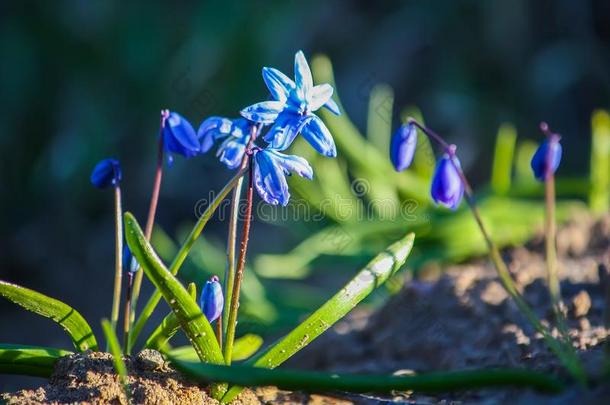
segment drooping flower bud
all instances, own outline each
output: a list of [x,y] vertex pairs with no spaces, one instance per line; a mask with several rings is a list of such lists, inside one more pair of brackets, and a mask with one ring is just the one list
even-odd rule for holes
[[531,165],[535,178],[540,181],[545,181],[547,166],[550,166],[551,173],[554,173],[558,169],[562,155],[562,147],[559,141],[558,137],[552,137],[546,140],[538,147],[531,161]]
[[209,322],[211,323],[218,319],[222,313],[224,305],[224,299],[221,285],[220,285],[218,277],[214,275],[206,282],[202,290],[200,298],[200,307]]
[[165,120],[162,133],[163,139],[163,144],[165,149],[170,155],[168,158],[170,165],[173,160],[171,153],[179,154],[187,158],[193,157],[200,153],[201,147],[196,132],[190,123],[183,117],[179,114],[174,112],[167,112],[167,117]]
[[408,124],[402,125],[394,134],[391,140],[390,151],[390,158],[397,172],[405,170],[411,165],[415,152],[417,144],[417,129],[415,125],[409,122]]
[[450,157],[447,153],[438,161],[432,181],[431,190],[431,196],[435,203],[443,205],[453,210],[457,209],[464,195],[464,184],[456,167],[460,168],[460,162],[456,156]]
[[122,176],[121,168],[118,160],[112,158],[108,158],[99,162],[92,171],[90,178],[91,183],[96,187],[102,189],[112,186],[116,186],[120,183]]
[[133,274],[137,272],[140,266],[135,257],[131,252],[131,251],[125,242],[123,246],[122,263],[123,271]]

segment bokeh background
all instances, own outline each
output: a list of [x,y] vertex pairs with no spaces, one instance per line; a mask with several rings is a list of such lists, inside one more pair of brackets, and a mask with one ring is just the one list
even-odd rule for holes
[[[562,134],[566,155],[560,173],[577,176],[587,174],[591,111],[607,107],[610,93],[610,3],[602,1],[386,1],[227,1],[144,3],[102,1],[4,2],[0,4],[0,251],[0,277],[57,297],[76,307],[99,332],[98,320],[110,312],[113,275],[112,194],[91,188],[88,175],[97,161],[110,155],[121,159],[124,171],[124,206],[143,219],[147,208],[153,172],[160,108],[178,110],[196,126],[209,115],[237,116],[238,109],[267,97],[259,68],[271,65],[291,74],[294,52],[302,48],[308,56],[325,53],[333,63],[337,89],[347,114],[359,129],[365,130],[370,89],[382,82],[394,89],[395,111],[407,105],[418,105],[429,125],[459,144],[464,167],[477,184],[488,180],[497,127],[504,122],[513,122],[522,138],[540,139],[536,124],[543,118]],[[173,238],[194,219],[194,204],[228,179],[229,174],[210,154],[187,161],[178,158],[171,170],[166,170],[158,214],[159,226]],[[0,342],[69,347],[69,341],[59,328],[0,299]],[[287,251],[303,238],[302,227],[255,223],[251,254]],[[329,288],[343,283],[350,273],[315,273],[299,284],[302,313],[328,294]],[[0,376],[0,391],[39,384],[39,380]],[[226,229],[216,218],[206,233],[208,239],[222,242]],[[277,331],[298,320],[298,310],[278,317]],[[278,285],[262,279],[262,288],[273,289]],[[333,265],[355,269],[353,262],[339,262]],[[272,305],[278,298],[272,293],[267,298]],[[400,125],[397,113],[392,126]]]

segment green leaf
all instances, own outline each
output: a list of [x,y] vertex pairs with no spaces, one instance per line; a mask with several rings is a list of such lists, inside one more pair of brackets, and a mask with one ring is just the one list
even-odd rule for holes
[[596,213],[601,214],[607,212],[610,202],[610,116],[605,110],[598,110],[593,113],[591,122],[592,126],[592,143],[590,169],[590,176],[591,186],[589,198],[590,207]]
[[[189,339],[201,361],[216,364],[224,364],[224,359],[213,330],[197,303],[174,275],[165,267],[144,235],[141,228],[132,214],[127,212],[124,216],[126,239],[131,250],[148,277],[158,290],[175,314],[184,332]],[[219,396],[224,389],[221,387],[213,387],[213,396]]]
[[18,345],[0,344],[0,374],[8,374],[23,375],[47,378],[51,376],[56,362],[59,358],[72,354],[72,352],[60,349],[34,346]]
[[128,385],[128,379],[127,368],[123,359],[123,354],[117,337],[111,324],[106,318],[101,321],[102,328],[105,335],[110,352],[112,355],[115,369],[120,378],[123,389],[128,403],[130,403],[129,398],[131,397]]
[[[177,332],[180,328],[180,324],[174,312],[170,312],[152,333],[145,343],[145,348],[153,349],[160,351],[164,351],[168,342]],[[194,283],[190,283],[187,289],[192,298],[196,301],[196,287]],[[197,358],[197,356],[193,348],[193,352]]]
[[394,100],[394,96],[392,88],[386,84],[376,84],[371,90],[369,98],[367,121],[367,129],[366,134],[369,142],[377,148],[382,154],[387,154],[389,150],[390,140],[392,128],[392,115]]
[[[274,345],[247,362],[255,367],[274,368],[279,365],[306,346],[335,323],[342,318],[373,291],[380,286],[391,276],[402,267],[410,253],[413,245],[415,235],[411,233],[393,244],[374,258],[347,284],[337,293],[291,332]],[[242,387],[232,387],[222,400],[228,403],[241,392]]]
[[[556,378],[542,373],[521,369],[494,369],[431,373],[419,375],[400,376],[375,374],[363,375],[344,374],[283,370],[272,370],[261,368],[242,366],[217,366],[185,361],[170,357],[173,366],[177,369],[195,380],[208,381],[224,381],[245,386],[275,386],[281,389],[320,392],[336,391],[389,393],[393,391],[413,391],[431,393],[460,391],[496,387],[522,387],[555,394],[563,389],[562,382]],[[223,398],[224,403],[229,401]]]
[[499,129],[497,136],[492,171],[491,182],[491,186],[494,192],[499,195],[505,195],[511,188],[512,171],[517,134],[516,130],[511,124],[503,124]]
[[[247,334],[235,340],[233,350],[232,361],[243,361],[250,357],[262,346],[263,340],[260,336],[253,334]],[[198,361],[198,357],[192,346],[182,346],[171,350],[167,354],[171,357],[185,361]]]
[[37,292],[17,285],[0,280],[0,294],[10,301],[30,311],[42,316],[49,318],[60,325],[69,335],[76,349],[82,352],[89,349],[94,350],[98,349],[97,342],[91,328],[84,318],[73,308],[60,301]]

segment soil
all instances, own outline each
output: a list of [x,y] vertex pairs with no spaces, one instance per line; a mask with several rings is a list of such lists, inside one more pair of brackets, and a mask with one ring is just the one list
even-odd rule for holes
[[[535,333],[499,284],[495,271],[488,261],[480,260],[443,269],[432,268],[422,271],[378,311],[356,310],[288,363],[286,367],[347,372],[393,373],[402,374],[490,367],[524,367],[562,376],[566,373],[553,354],[548,351],[540,335]],[[610,215],[598,220],[582,215],[561,227],[558,233],[559,272],[570,337],[589,374],[600,375],[603,359],[603,345],[610,335],[604,323],[610,295]],[[329,396],[281,391],[271,387],[247,390],[236,400],[235,404],[350,404],[415,403],[419,404],[506,403],[610,403],[610,385],[598,385],[588,391],[573,387],[554,397],[520,389],[452,393],[436,396],[399,392],[390,397],[384,397],[338,393]],[[3,395],[9,404],[72,403],[126,403],[109,354],[88,352],[60,359],[47,386]],[[126,358],[133,403],[142,404],[191,403],[198,404],[217,404],[202,387],[186,380],[164,363],[155,360],[154,356]],[[545,324],[554,324],[545,280],[544,241],[541,235],[526,246],[505,250],[504,255],[518,287]]]

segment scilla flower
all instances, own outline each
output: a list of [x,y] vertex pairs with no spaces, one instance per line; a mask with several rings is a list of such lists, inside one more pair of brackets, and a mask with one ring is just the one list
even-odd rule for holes
[[448,153],[446,154],[438,161],[431,185],[431,196],[435,203],[443,205],[453,210],[457,209],[464,195],[464,184],[460,175],[456,167],[460,167],[460,162],[454,154],[451,158]]
[[328,83],[314,86],[312,75],[302,50],[295,55],[295,81],[293,81],[277,69],[263,67],[263,78],[274,100],[261,102],[247,107],[241,111],[241,115],[251,121],[264,124],[274,124],[263,138],[272,148],[281,151],[286,150],[291,144],[299,133],[320,153],[326,156],[336,157],[336,147],[331,134],[321,119],[313,113],[324,106],[336,115],[340,114],[337,104],[332,100],[333,88]]
[[123,270],[133,274],[133,273],[137,272],[140,266],[135,257],[131,252],[126,242],[125,244],[124,242],[123,249],[122,262],[123,266]]
[[536,179],[540,181],[545,181],[546,175],[547,165],[550,165],[551,172],[554,173],[559,167],[562,155],[562,147],[557,136],[552,136],[543,142],[536,151],[531,161],[531,167]]
[[200,153],[201,147],[196,132],[190,123],[183,117],[179,114],[174,112],[164,111],[164,123],[162,131],[164,149],[168,154],[168,162],[170,165],[173,161],[173,153],[178,154],[188,158],[193,157]]
[[205,153],[210,150],[216,141],[224,139],[217,151],[217,155],[222,163],[231,169],[235,169],[240,165],[250,138],[253,123],[245,119],[237,119],[233,120],[220,117],[211,117],[203,121],[198,130],[197,134],[201,143],[201,152]]
[[211,323],[218,319],[222,313],[224,305],[224,299],[221,285],[220,285],[218,276],[214,275],[206,282],[202,290],[200,298],[200,307],[209,322]]
[[301,157],[292,155],[286,155],[272,149],[255,150],[254,159],[254,184],[257,191],[263,200],[270,204],[275,205],[279,204],[286,206],[289,200],[290,196],[286,179],[286,175],[290,175],[292,172],[296,173],[300,176],[311,180],[313,177],[313,171],[307,160]]
[[415,152],[417,144],[417,129],[414,124],[411,123],[403,125],[396,131],[391,140],[390,151],[390,157],[393,165],[398,172],[405,170],[411,165]]
[[121,168],[118,160],[112,158],[108,158],[99,162],[92,171],[90,178],[91,183],[98,188],[106,188],[112,186],[118,186],[121,180],[122,176]]

